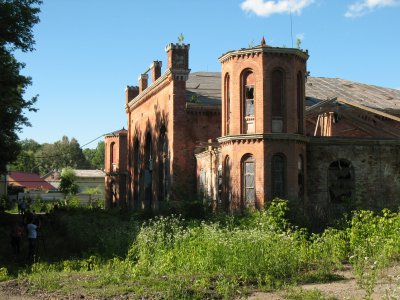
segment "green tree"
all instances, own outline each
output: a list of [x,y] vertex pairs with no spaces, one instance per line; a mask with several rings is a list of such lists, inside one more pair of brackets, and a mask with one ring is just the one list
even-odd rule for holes
[[0,108],[0,173],[6,172],[6,165],[16,159],[20,149],[17,132],[21,131],[23,126],[30,126],[28,119],[23,114],[23,110],[36,111],[34,107],[37,97],[34,97],[28,100],[23,97],[26,88],[32,83],[31,78],[20,74],[21,70],[24,68],[24,64],[17,61],[13,54],[14,50],[19,50],[23,52],[33,51],[34,41],[32,30],[33,26],[39,22],[39,16],[41,0],[0,0],[0,99],[1,103]]
[[90,167],[94,169],[104,169],[104,163],[105,149],[105,145],[104,141],[100,141],[97,146],[96,149],[91,149],[87,148],[83,150],[86,160],[90,163]]
[[45,174],[52,170],[60,170],[66,167],[79,168],[86,169],[89,165],[78,142],[74,137],[70,140],[67,136],[63,136],[61,140],[56,142],[53,144],[43,144],[40,150],[36,154],[36,160],[38,163],[39,169],[41,174]]
[[60,191],[66,195],[73,195],[77,194],[78,190],[78,187],[76,183],[75,184],[76,179],[76,175],[73,169],[69,167],[67,167],[62,170],[60,177],[60,185],[59,187]]
[[18,142],[21,150],[15,162],[11,165],[10,169],[16,171],[33,172],[39,174],[38,164],[35,157],[36,154],[41,147],[41,145],[32,139],[26,139]]

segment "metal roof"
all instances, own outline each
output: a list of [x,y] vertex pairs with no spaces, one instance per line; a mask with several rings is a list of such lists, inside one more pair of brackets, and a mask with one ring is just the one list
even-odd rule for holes
[[188,79],[186,83],[186,96],[189,102],[193,101],[205,105],[221,105],[221,72],[196,72],[190,74]]
[[[400,90],[359,83],[338,78],[308,77],[306,84],[306,106],[311,106],[321,101],[338,97],[343,98],[350,102],[379,110],[388,111],[400,111]],[[186,86],[186,95],[189,102],[192,100],[204,105],[221,105],[221,72],[195,72],[190,74]]]

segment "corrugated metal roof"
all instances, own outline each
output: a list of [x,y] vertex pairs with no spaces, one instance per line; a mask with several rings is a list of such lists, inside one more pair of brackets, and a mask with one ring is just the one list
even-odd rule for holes
[[84,170],[74,169],[74,170],[76,177],[105,177],[105,172],[101,170]]
[[[311,106],[321,101],[337,97],[341,97],[349,101],[379,110],[392,111],[400,112],[400,90],[359,83],[338,78],[308,77],[306,85],[306,105]],[[221,72],[195,72],[190,74],[187,83],[187,91],[186,95],[189,102],[192,99],[200,104],[211,105],[221,105]]]
[[320,101],[337,97],[341,97],[351,102],[379,110],[385,110],[400,111],[400,90],[387,88],[350,81],[338,78],[308,77],[306,88],[307,105],[311,105]]

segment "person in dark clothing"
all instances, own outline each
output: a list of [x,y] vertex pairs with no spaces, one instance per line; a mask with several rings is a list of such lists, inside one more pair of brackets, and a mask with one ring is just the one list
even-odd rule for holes
[[23,227],[17,222],[13,225],[10,236],[11,238],[11,244],[13,251],[13,252],[15,255],[19,255],[20,251],[20,245],[21,239],[23,232]]

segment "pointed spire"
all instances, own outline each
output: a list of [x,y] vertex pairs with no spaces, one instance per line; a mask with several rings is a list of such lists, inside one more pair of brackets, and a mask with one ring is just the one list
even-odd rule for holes
[[264,36],[263,35],[261,42],[261,46],[265,46],[266,44]]

